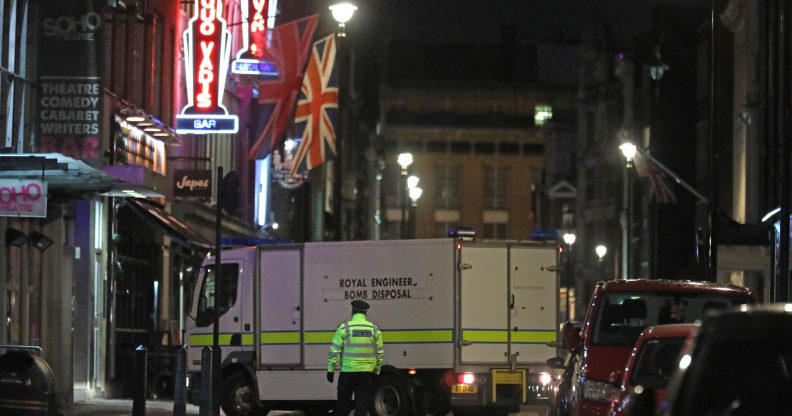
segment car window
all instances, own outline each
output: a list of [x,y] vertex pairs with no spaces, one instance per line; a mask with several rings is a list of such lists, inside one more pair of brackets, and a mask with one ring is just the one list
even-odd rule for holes
[[677,362],[678,357],[685,340],[685,338],[661,338],[645,340],[638,354],[635,366],[633,370],[630,382],[633,385],[640,385],[651,388],[665,388]]
[[604,294],[594,325],[592,345],[615,346],[632,346],[640,334],[647,326],[674,323],[691,323],[713,310],[729,308],[749,302],[749,299],[740,297],[724,297],[691,293],[647,292],[612,292]]

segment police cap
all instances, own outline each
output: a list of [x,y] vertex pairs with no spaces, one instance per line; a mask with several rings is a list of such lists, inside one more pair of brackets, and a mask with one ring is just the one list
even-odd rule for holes
[[351,302],[351,304],[352,308],[357,311],[365,312],[369,309],[369,305],[367,302],[360,300],[355,300]]

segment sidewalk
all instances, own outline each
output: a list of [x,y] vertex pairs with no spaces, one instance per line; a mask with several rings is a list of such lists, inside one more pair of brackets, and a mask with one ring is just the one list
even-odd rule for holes
[[[63,416],[128,416],[132,415],[133,400],[127,399],[96,399],[89,401],[72,403],[59,410],[58,415]],[[170,400],[147,400],[145,416],[171,416],[173,413],[173,402]],[[186,416],[195,416],[199,415],[199,407],[187,404],[186,409]],[[268,416],[303,415],[299,412],[271,411]],[[220,415],[225,416],[221,409]]]
[[[58,416],[65,416],[90,415],[95,416],[127,416],[132,415],[133,401],[129,399],[96,399],[83,402],[76,402],[59,409]],[[164,416],[173,414],[173,402],[165,400],[147,400],[145,416]],[[195,416],[199,415],[199,407],[187,404],[186,409],[186,415]]]

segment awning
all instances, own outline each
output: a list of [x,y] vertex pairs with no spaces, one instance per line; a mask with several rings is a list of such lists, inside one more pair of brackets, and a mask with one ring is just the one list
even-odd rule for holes
[[163,209],[142,200],[131,198],[125,200],[128,205],[145,220],[161,228],[174,241],[190,249],[197,248],[207,250],[212,250],[213,244],[194,231],[180,220]]
[[106,173],[83,162],[57,153],[41,153],[11,154],[5,153],[0,155],[0,177],[16,179],[38,179],[46,181],[49,190],[79,192],[105,192],[126,182],[122,179]]

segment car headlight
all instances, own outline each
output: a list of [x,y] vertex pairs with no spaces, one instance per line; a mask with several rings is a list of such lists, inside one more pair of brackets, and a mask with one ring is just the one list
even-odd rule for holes
[[619,389],[609,383],[595,380],[583,380],[583,399],[588,400],[605,403],[609,402],[611,398]]

